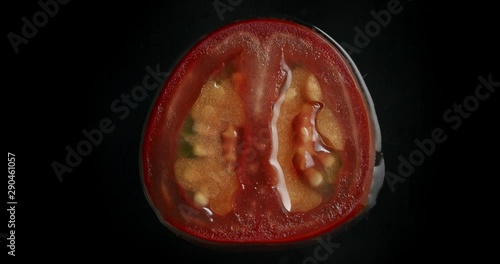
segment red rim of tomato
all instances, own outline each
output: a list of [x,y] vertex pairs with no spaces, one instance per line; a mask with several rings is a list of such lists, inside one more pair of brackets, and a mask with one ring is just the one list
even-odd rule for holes
[[[221,246],[227,247],[232,245],[237,246],[241,245],[252,246],[257,246],[266,245],[270,246],[295,244],[309,240],[318,236],[328,234],[336,231],[347,222],[351,222],[375,205],[377,195],[382,185],[384,176],[384,163],[381,148],[381,134],[373,102],[367,87],[359,71],[353,61],[344,49],[327,34],[318,28],[308,24],[291,19],[267,18],[269,19],[251,19],[229,24],[216,30],[205,36],[189,48],[180,58],[176,63],[162,87],[157,92],[154,103],[151,107],[142,133],[139,159],[140,165],[140,175],[144,193],[150,205],[161,222],[176,234],[192,242],[208,246]],[[363,98],[366,109],[367,118],[371,124],[372,142],[375,153],[373,155],[374,159],[372,181],[368,183],[369,187],[364,196],[366,196],[365,204],[358,203],[356,207],[352,209],[350,213],[343,215],[343,218],[333,224],[326,225],[302,236],[296,235],[291,238],[283,238],[275,240],[237,241],[211,240],[198,236],[178,226],[172,224],[162,217],[162,214],[153,201],[150,191],[151,190],[148,167],[145,165],[149,164],[147,159],[151,144],[148,138],[155,128],[151,124],[161,102],[162,95],[171,91],[166,91],[167,86],[171,81],[173,77],[185,63],[191,52],[199,47],[212,36],[224,31],[234,26],[252,22],[279,23],[291,26],[301,26],[313,31],[321,38],[329,42],[344,61],[353,77],[355,82],[354,86],[359,89]]]

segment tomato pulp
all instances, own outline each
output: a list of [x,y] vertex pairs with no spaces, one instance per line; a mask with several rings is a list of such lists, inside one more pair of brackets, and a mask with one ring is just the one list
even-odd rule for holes
[[141,155],[144,187],[148,199],[162,221],[170,228],[185,238],[209,244],[281,244],[306,240],[333,230],[354,218],[372,204],[380,186],[380,177],[374,174],[376,152],[380,149],[378,126],[369,94],[354,65],[345,52],[334,42],[314,29],[289,21],[274,19],[256,19],[236,23],[220,29],[204,38],[185,55],[170,74],[153,107],[146,126]]

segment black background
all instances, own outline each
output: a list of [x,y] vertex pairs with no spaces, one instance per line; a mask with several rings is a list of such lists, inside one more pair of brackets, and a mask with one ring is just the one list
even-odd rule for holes
[[[268,252],[229,252],[204,249],[178,238],[160,224],[145,198],[139,176],[138,156],[142,129],[154,97],[153,93],[122,121],[110,110],[110,103],[142,82],[146,66],[160,64],[161,71],[168,71],[188,48],[204,35],[223,25],[245,18],[286,15],[317,26],[338,41],[353,44],[355,26],[362,28],[372,19],[369,11],[386,9],[387,1],[243,1],[220,20],[211,1],[125,1],[105,4],[74,0],[60,7],[59,13],[15,54],[7,38],[3,40],[4,141],[8,151],[16,153],[17,174],[16,179],[16,255],[55,259],[102,258],[129,259],[133,257],[154,258],[169,263],[202,261],[228,263],[302,263],[305,258],[313,255],[316,244],[297,249]],[[499,32],[494,25],[494,9],[476,1],[466,6],[457,5],[440,7],[418,0],[402,0],[403,11],[391,20],[361,53],[352,56],[362,74],[374,100],[382,131],[383,147],[387,170],[397,174],[399,154],[406,158],[416,147],[413,140],[429,138],[433,129],[439,127],[446,131],[448,138],[421,166],[392,192],[386,182],[380,193],[377,206],[360,222],[331,239],[341,245],[324,263],[399,263],[470,256],[481,257],[475,247],[482,244],[480,237],[489,232],[489,204],[494,201],[494,185],[490,182],[499,175],[493,169],[497,162],[496,132],[498,94],[492,94],[455,132],[442,118],[444,111],[473,93],[478,83],[477,77],[493,73],[493,80],[500,80],[498,43],[492,37]],[[66,144],[74,147],[83,137],[80,130],[97,128],[100,120],[107,117],[117,126],[91,154],[60,183],[51,167],[53,161],[64,162]],[[3,6],[4,36],[10,31],[20,35],[23,16],[32,17],[40,8],[35,1],[20,1]],[[0,233],[7,233],[6,223],[0,223]]]

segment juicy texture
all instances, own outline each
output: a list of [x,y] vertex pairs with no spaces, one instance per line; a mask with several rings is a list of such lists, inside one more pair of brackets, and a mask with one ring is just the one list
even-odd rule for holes
[[[333,147],[340,146],[339,142],[343,137],[338,126],[331,126],[337,122],[330,109],[321,102],[323,98],[321,88],[315,76],[303,67],[297,67],[290,72],[291,82],[285,93],[279,112],[276,128],[278,132],[278,142],[269,142],[278,146],[278,162],[283,171],[287,190],[291,203],[290,212],[302,212],[311,210],[322,202],[325,190],[331,190],[341,163],[335,155]],[[238,129],[244,125],[243,108],[240,97],[235,91],[234,84],[227,78],[220,81],[209,80],[204,86],[191,111],[187,129],[181,136],[181,142],[187,142],[194,157],[180,157],[175,164],[175,175],[178,182],[187,192],[195,206],[208,209],[219,215],[225,215],[232,210],[232,200],[237,187],[240,183],[236,175],[235,169],[238,157],[238,142],[242,136]],[[325,133],[329,142],[336,142],[327,148],[322,136],[317,129],[318,117],[324,110],[326,118],[321,134]],[[241,78],[239,73],[233,73],[234,79],[237,86]]]
[[183,139],[191,146],[194,157],[181,157],[175,163],[175,174],[177,181],[187,192],[196,206],[209,208],[216,214],[224,215],[232,209],[232,197],[237,188],[238,184],[234,170],[234,164],[236,160],[236,147],[237,135],[236,128],[242,126],[244,122],[242,101],[229,81],[225,80],[222,82],[210,81],[205,84],[199,97],[193,107],[191,113],[193,121],[191,125],[192,133],[182,135]]
[[336,228],[355,217],[365,206],[370,188],[374,158],[373,130],[365,101],[350,66],[332,44],[310,29],[290,22],[277,20],[256,20],[230,25],[210,35],[199,43],[183,58],[172,72],[153,109],[145,135],[143,149],[144,183],[152,203],[162,219],[182,235],[189,235],[205,241],[268,244],[297,241],[313,237]]
[[[318,159],[322,159],[331,168],[338,164],[331,161],[333,157],[325,147],[321,136],[319,136],[314,125],[316,122],[316,115],[311,113],[318,111],[321,113],[322,109],[315,108],[314,104],[319,104],[323,98],[321,89],[316,78],[312,73],[301,67],[298,67],[291,72],[292,77],[290,86],[286,92],[284,101],[281,107],[281,112],[278,120],[279,150],[278,159],[283,168],[287,187],[290,195],[292,211],[307,211],[312,209],[320,204],[322,200],[322,194],[313,188],[322,184],[324,180],[331,184],[333,183],[337,169],[326,170],[322,166],[318,166]],[[341,132],[338,128],[327,132],[333,136],[342,137]],[[324,179],[325,176],[328,180]]]

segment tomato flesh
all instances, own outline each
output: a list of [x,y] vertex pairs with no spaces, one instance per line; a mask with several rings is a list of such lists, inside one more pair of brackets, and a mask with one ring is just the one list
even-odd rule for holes
[[301,241],[335,229],[356,216],[366,207],[371,187],[375,154],[374,130],[369,108],[350,65],[335,46],[310,28],[288,21],[269,19],[243,21],[223,28],[206,37],[188,52],[171,74],[157,100],[147,124],[142,151],[145,188],[153,206],[166,224],[186,237],[205,242],[248,244],[272,244]]

